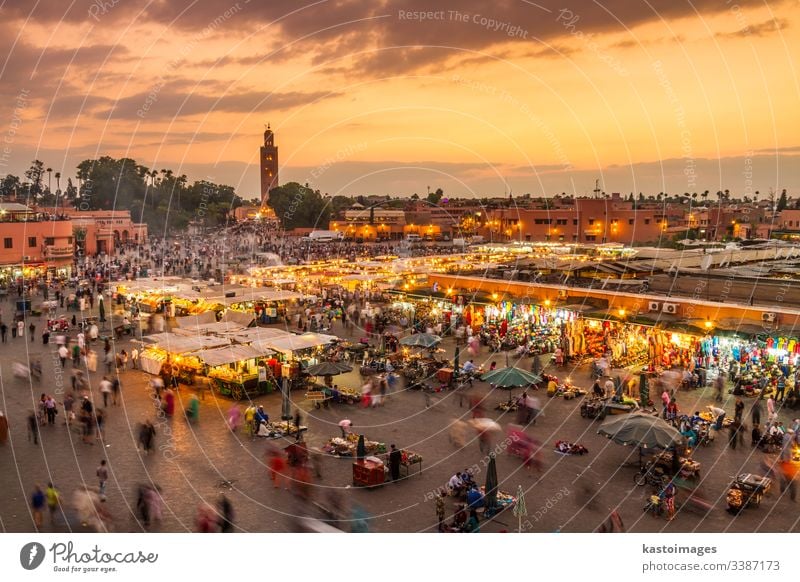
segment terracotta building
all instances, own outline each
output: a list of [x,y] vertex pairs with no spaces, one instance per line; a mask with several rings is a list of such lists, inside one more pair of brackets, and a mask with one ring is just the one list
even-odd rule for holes
[[72,223],[69,218],[42,213],[18,203],[0,203],[0,280],[4,283],[15,281],[23,277],[36,277],[49,275],[68,275],[73,261],[73,240]]
[[82,211],[71,209],[63,211],[71,218],[77,250],[87,256],[93,256],[104,253],[112,255],[119,246],[143,243],[147,238],[147,225],[143,223],[134,223],[128,210],[106,210]]

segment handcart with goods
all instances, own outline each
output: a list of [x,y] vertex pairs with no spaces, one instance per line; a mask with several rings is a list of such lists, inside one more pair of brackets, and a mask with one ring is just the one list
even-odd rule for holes
[[735,477],[727,492],[726,498],[728,509],[731,513],[737,514],[747,507],[758,507],[764,497],[770,490],[773,482],[770,478],[747,473]]

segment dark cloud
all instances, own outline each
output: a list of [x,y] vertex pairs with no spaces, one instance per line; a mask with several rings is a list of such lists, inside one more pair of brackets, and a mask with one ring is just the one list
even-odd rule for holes
[[[255,33],[256,37],[268,38],[273,49],[282,44],[287,48],[274,57],[310,56],[315,63],[325,63],[353,53],[368,51],[362,56],[354,56],[349,72],[366,75],[406,72],[450,58],[455,50],[486,51],[498,45],[510,43],[522,46],[574,34],[621,32],[646,22],[727,12],[730,5],[718,0],[651,0],[647,3],[624,0],[573,3],[573,8],[561,0],[541,0],[535,3],[522,0],[499,0],[491,4],[481,0],[411,0],[389,1],[340,0],[318,1],[274,0],[263,2],[242,0],[220,3],[216,0],[196,0],[190,3],[142,0],[105,0],[78,0],[65,9],[58,0],[40,0],[32,9],[25,0],[12,0],[4,5],[6,18],[24,19],[31,15],[37,22],[86,21],[99,30],[117,24],[128,24],[135,17],[139,23],[156,23],[201,40],[212,36]],[[244,64],[260,63],[259,55],[236,55],[222,59],[237,59]],[[775,29],[766,22],[750,27],[750,34],[766,34]],[[761,0],[738,0],[740,10],[762,5]]]
[[116,101],[109,109],[98,112],[98,116],[119,119],[138,119],[155,120],[206,114],[215,112],[244,113],[288,110],[303,105],[338,96],[338,93],[320,91],[307,93],[297,92],[274,93],[263,91],[245,91],[238,93],[222,94],[213,96],[200,93],[177,90],[167,86],[162,87],[155,83],[150,89]]
[[776,18],[763,21],[753,25],[747,25],[734,32],[722,33],[717,33],[716,36],[722,38],[737,38],[760,37],[766,36],[779,31],[788,27],[788,22],[786,19]]

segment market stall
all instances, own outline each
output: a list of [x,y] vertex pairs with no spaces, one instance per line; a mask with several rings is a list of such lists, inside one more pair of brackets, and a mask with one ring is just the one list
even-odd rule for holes
[[[331,437],[322,447],[322,451],[336,457],[351,457],[356,456],[359,438],[359,435],[352,433],[344,437]],[[385,453],[387,449],[385,443],[381,442],[364,439],[365,453],[372,455]]]
[[170,333],[164,333],[145,336],[145,340],[150,343],[142,352],[139,359],[141,370],[154,375],[161,373],[163,365],[167,363],[175,365],[182,361],[187,364],[195,362],[189,357],[183,358],[191,353],[225,346],[230,344],[230,339],[213,336],[182,336]]
[[205,367],[207,376],[214,381],[214,386],[219,394],[239,400],[268,392],[274,388],[274,382],[269,380],[265,383],[260,383],[259,379],[257,361],[269,354],[261,350],[257,350],[248,345],[231,345],[197,352],[193,355],[200,360]]

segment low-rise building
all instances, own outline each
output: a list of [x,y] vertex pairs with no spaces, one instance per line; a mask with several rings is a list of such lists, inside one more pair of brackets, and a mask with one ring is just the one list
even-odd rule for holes
[[68,276],[73,262],[74,246],[72,222],[67,216],[43,213],[19,203],[0,203],[0,281],[4,284],[16,282],[23,278],[28,279],[49,276]]
[[129,210],[103,210],[81,211],[67,208],[64,212],[71,218],[74,231],[76,250],[86,256],[94,256],[100,254],[113,254],[115,250],[123,246],[140,244],[148,238],[147,225],[143,223],[134,223]]

